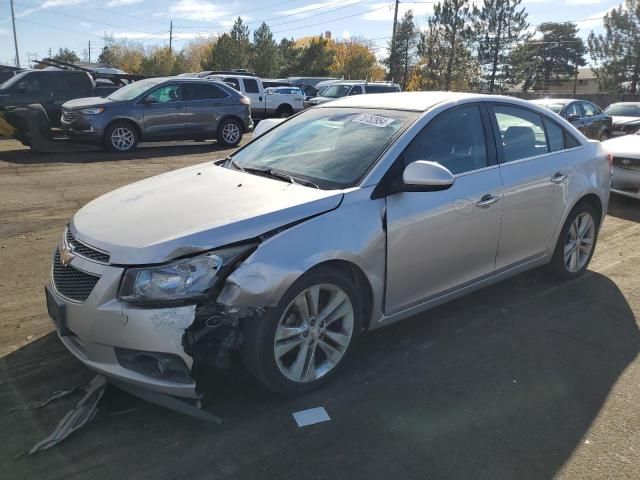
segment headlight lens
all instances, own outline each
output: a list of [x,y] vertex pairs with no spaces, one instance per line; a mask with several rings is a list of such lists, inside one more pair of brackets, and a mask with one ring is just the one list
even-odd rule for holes
[[92,108],[81,109],[79,113],[90,115],[94,115],[102,113],[104,111],[104,107],[96,107]]
[[255,245],[253,244],[245,244],[206,253],[198,256],[183,259],[164,265],[152,267],[130,268],[126,270],[120,289],[119,299],[128,302],[137,303],[169,302],[196,299],[204,295],[217,281],[219,272],[227,265],[231,264]]

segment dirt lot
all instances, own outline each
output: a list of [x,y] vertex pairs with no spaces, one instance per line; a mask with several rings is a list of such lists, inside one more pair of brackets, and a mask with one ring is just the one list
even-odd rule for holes
[[[49,433],[80,394],[61,399],[39,410],[8,412],[11,408],[48,397],[54,391],[77,384],[93,376],[62,347],[46,314],[42,288],[49,269],[51,250],[73,212],[94,197],[131,181],[226,155],[212,144],[191,143],[144,147],[124,158],[100,152],[76,154],[32,154],[13,141],[0,140],[0,430],[3,434],[0,456],[1,478],[205,478],[209,479],[316,478],[445,478],[530,479],[640,478],[640,377],[638,317],[640,313],[640,203],[614,196],[589,273],[574,282],[559,284],[536,270],[364,337],[354,361],[337,380],[320,391],[297,398],[283,398],[263,390],[236,362],[229,372],[219,374],[205,398],[205,406],[225,419],[221,426],[213,426],[111,391],[93,422],[50,451],[29,457],[19,455]],[[298,430],[290,413],[323,405],[333,420]]]

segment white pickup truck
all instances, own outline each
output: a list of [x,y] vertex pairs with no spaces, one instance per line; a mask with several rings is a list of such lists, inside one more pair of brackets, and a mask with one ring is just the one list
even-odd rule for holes
[[276,117],[285,118],[290,116],[304,108],[304,95],[300,93],[291,94],[275,93],[264,88],[261,80],[257,77],[248,75],[223,74],[208,75],[207,78],[218,80],[232,86],[250,99],[251,114],[255,118],[263,118]]

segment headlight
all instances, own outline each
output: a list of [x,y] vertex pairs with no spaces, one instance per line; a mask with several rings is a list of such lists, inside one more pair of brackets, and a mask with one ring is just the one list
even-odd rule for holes
[[102,107],[94,107],[92,108],[88,108],[79,110],[80,113],[90,115],[94,115],[102,113],[105,109]]
[[171,302],[197,299],[205,295],[207,291],[214,286],[219,277],[219,273],[225,266],[232,265],[241,256],[253,248],[256,244],[245,244],[209,252],[205,254],[179,260],[160,266],[136,268],[130,268],[126,270],[120,289],[119,298],[124,301],[134,303]]

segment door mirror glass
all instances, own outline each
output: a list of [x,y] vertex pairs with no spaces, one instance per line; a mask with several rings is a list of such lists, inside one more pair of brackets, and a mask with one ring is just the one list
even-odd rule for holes
[[144,98],[143,103],[146,104],[151,104],[158,103],[157,99],[152,96],[148,96]]
[[434,191],[445,190],[449,188],[454,184],[455,178],[453,174],[445,167],[435,162],[419,160],[411,163],[405,168],[402,178],[405,186],[410,187],[405,190],[416,191]]
[[578,115],[574,114],[571,114],[567,116],[567,120],[570,122],[573,122],[579,120],[580,117]]

